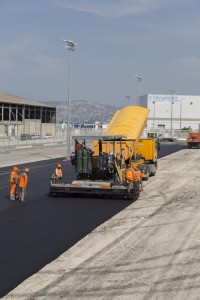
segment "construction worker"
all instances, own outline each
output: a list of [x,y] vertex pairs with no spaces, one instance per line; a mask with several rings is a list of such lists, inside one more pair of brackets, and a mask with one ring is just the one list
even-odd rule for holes
[[139,182],[140,190],[141,192],[143,190],[142,183],[142,177],[143,175],[141,171],[138,167],[139,166],[134,165],[136,166],[133,166],[134,174],[136,183],[137,182]]
[[13,201],[17,200],[19,196],[17,192],[17,187],[19,183],[19,176],[17,172],[19,171],[18,167],[16,166],[14,166],[11,172],[10,177],[10,200],[14,200]]
[[125,172],[125,177],[128,184],[128,193],[130,193],[130,191],[133,187],[134,175],[134,171],[130,164],[128,164]]
[[81,149],[83,148],[83,144],[82,144],[77,141],[75,146],[76,150]]
[[19,176],[19,182],[20,194],[20,198],[19,200],[23,202],[24,201],[26,201],[26,188],[28,181],[28,177],[29,169],[27,168],[25,168],[23,174],[22,172]]
[[132,168],[130,164],[128,164],[127,167],[125,174],[127,182],[128,182],[128,191],[130,194],[130,190],[133,186],[133,182],[137,182],[139,183],[140,191],[142,191],[143,190],[142,185],[142,173],[138,166],[134,165]]
[[55,181],[56,183],[60,183],[62,179],[62,173],[61,164],[58,164],[56,169],[55,172]]

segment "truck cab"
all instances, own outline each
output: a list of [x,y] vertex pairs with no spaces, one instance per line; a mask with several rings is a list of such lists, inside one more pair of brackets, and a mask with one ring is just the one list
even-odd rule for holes
[[158,133],[156,132],[148,132],[147,136],[148,138],[157,139],[158,137]]
[[160,148],[160,141],[158,137],[158,133],[155,131],[151,132],[148,132],[147,134],[147,138],[151,139],[155,139],[157,143],[157,149],[159,152]]

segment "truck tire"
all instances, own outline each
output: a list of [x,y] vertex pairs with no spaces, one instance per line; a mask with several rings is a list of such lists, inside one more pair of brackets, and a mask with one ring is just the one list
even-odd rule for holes
[[156,175],[156,167],[152,173],[151,171],[151,174],[149,175],[154,176]]
[[143,179],[144,181],[148,181],[150,176],[150,173],[148,169],[146,172],[145,178],[144,176]]
[[135,182],[134,185],[133,193],[130,193],[128,197],[129,200],[135,201],[139,198],[140,192],[140,187],[138,182]]

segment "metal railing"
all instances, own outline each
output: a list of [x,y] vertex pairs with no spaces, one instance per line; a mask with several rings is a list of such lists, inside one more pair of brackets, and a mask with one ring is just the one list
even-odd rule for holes
[[[13,137],[9,138],[10,137],[4,138],[0,137],[0,152],[2,153],[14,151],[18,151],[27,149],[38,148],[54,147],[59,146],[66,145],[67,141],[67,135],[65,130],[57,132],[55,137],[47,138],[37,138],[30,140],[29,139],[23,140],[18,139]],[[73,152],[74,140],[76,137],[81,143],[84,138],[88,147],[91,147],[93,139],[99,139],[102,133],[102,129],[97,130],[97,129],[93,130],[82,128],[84,129],[71,130],[70,137],[71,135],[71,148]],[[187,138],[189,131],[183,130],[174,130],[173,135],[176,139],[185,140]],[[166,136],[170,136],[170,130],[159,130],[157,133]],[[145,137],[150,130],[145,130],[142,137]]]

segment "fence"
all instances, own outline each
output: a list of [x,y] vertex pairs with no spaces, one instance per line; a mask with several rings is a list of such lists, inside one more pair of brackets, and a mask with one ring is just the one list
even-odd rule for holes
[[[0,153],[2,153],[14,151],[18,151],[28,149],[41,148],[61,146],[66,146],[67,136],[66,130],[61,130],[63,131],[56,132],[56,136],[49,138],[41,138],[30,140],[27,139],[22,141],[18,139],[13,138],[0,138]],[[88,147],[91,147],[93,139],[98,139],[101,137],[102,131],[101,129],[91,129],[93,130],[82,128],[84,129],[79,129],[71,130],[70,137],[71,135],[71,151],[73,151],[74,143],[74,139],[77,138],[81,143],[85,139]],[[189,131],[173,130],[173,136],[177,139],[186,140]],[[171,131],[163,130],[157,133],[166,136],[170,136]],[[147,130],[143,134],[143,138],[147,134]]]
[[149,129],[145,129],[143,133],[143,136],[146,137],[148,132],[155,131],[160,135],[167,137],[171,137],[171,136],[178,140],[180,139],[181,140],[186,140],[187,137],[190,131],[191,130],[172,130],[172,133],[171,130],[159,130]]

